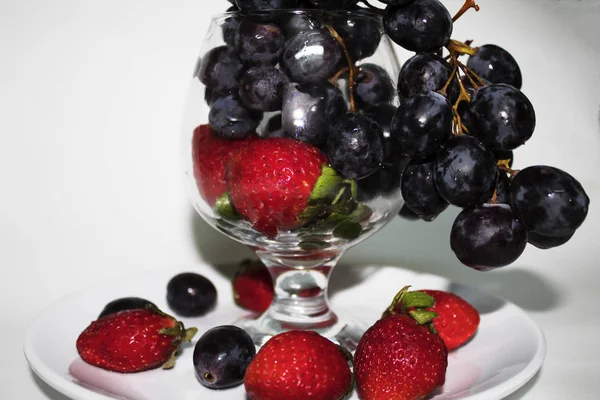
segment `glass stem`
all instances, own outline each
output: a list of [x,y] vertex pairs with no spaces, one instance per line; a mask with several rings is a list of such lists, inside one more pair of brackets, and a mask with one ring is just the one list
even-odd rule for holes
[[326,330],[336,325],[338,321],[337,316],[329,309],[327,294],[328,283],[332,270],[341,256],[340,252],[329,252],[313,256],[289,256],[257,251],[258,256],[270,271],[274,284],[274,299],[272,305],[260,318],[266,324],[278,331],[294,329]]

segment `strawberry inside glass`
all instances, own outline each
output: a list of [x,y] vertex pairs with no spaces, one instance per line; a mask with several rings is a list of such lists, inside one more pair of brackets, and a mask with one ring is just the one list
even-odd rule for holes
[[364,331],[350,321],[340,321],[328,305],[326,289],[331,271],[346,249],[371,235],[397,215],[402,205],[400,191],[401,173],[409,160],[396,151],[389,135],[393,113],[399,103],[395,87],[399,66],[392,47],[384,34],[381,16],[366,10],[342,11],[302,10],[243,14],[232,12],[214,18],[197,65],[186,112],[184,133],[186,172],[193,204],[201,216],[216,229],[251,247],[270,270],[275,286],[275,301],[261,317],[237,322],[253,335],[258,344],[273,335],[291,329],[312,329],[352,349]]

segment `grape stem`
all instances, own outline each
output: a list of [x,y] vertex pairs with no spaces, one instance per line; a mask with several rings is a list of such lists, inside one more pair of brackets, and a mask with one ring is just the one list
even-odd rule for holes
[[466,54],[471,55],[475,55],[478,50],[470,46],[471,41],[468,40],[469,44],[461,42],[457,40],[451,39],[446,46],[446,47],[450,53],[450,58],[456,58],[461,55]]
[[[346,58],[348,65],[348,69],[349,77],[348,82],[349,92],[350,108],[350,112],[355,113],[356,109],[354,90],[356,81],[357,68],[354,64],[345,44],[343,40],[336,30],[330,25],[326,25],[331,34],[341,46]],[[339,73],[335,75],[339,75]]]
[[453,22],[457,21],[463,15],[470,9],[472,8],[479,12],[480,8],[475,2],[475,0],[465,0],[464,4],[461,8],[455,15],[452,19]]
[[497,164],[498,169],[502,170],[510,175],[511,179],[515,177],[520,171],[521,170],[515,170],[508,167],[508,164],[509,160],[499,160]]
[[[471,69],[459,61],[457,61],[459,66],[476,89],[483,86],[486,86],[486,82],[478,75]],[[475,83],[473,80],[474,77],[478,82],[479,83]]]

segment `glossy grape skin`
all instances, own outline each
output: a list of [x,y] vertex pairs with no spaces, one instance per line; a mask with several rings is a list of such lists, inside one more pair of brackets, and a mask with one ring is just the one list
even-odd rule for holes
[[282,113],[282,121],[283,129],[290,137],[310,143],[317,147],[321,148],[325,146],[329,132],[336,121],[346,113],[348,108],[341,91],[330,83],[326,82],[322,84],[308,84],[290,85],[285,89]]
[[284,70],[292,81],[300,83],[317,83],[322,82],[333,75],[338,71],[341,62],[344,58],[343,52],[340,45],[327,29],[317,29],[310,31],[303,31],[298,33],[287,41],[281,59],[281,63]]
[[342,9],[351,5],[355,4],[359,0],[311,0],[309,1],[318,8],[335,10],[336,9]]
[[223,389],[241,385],[247,368],[256,353],[256,348],[250,336],[243,330],[235,326],[224,325],[213,328],[204,333],[195,345],[193,356],[193,363],[196,377],[203,386],[213,389]]
[[445,6],[439,0],[415,0],[408,4],[400,6],[390,6],[386,7],[384,18],[384,26],[389,37],[396,43],[405,49],[419,53],[424,52],[432,52],[444,46],[449,40],[453,30],[452,18]]
[[463,208],[482,204],[492,197],[497,178],[497,172],[496,161],[492,153],[475,138],[467,135],[461,135],[450,138],[435,155],[435,164],[434,173],[436,185],[441,196],[449,203]]
[[408,207],[405,204],[400,210],[398,214],[398,216],[406,220],[413,221],[421,220],[420,219],[420,217],[416,214]]
[[432,221],[450,205],[440,195],[436,187],[434,177],[434,161],[418,164],[411,164],[407,166],[404,172],[401,185],[402,195],[405,201],[405,206],[407,207],[422,219],[426,221]]
[[383,165],[373,173],[362,179],[357,180],[357,200],[360,202],[364,202],[369,201],[379,196],[388,196],[393,194],[400,189],[401,180],[403,175],[403,171],[410,160],[407,158],[403,158],[393,165]]
[[392,122],[391,134],[400,144],[404,155],[416,160],[424,160],[436,152],[440,147],[452,134],[452,107],[448,100],[443,96],[434,92],[427,92],[418,94],[408,99],[399,106]]
[[376,51],[381,40],[383,28],[380,21],[374,18],[357,15],[347,15],[334,18],[330,23],[342,39],[353,62],[372,56]]
[[383,132],[384,144],[384,158],[381,164],[389,166],[394,165],[401,161],[406,157],[402,155],[402,149],[398,140],[391,135],[391,127],[393,118],[398,108],[390,104],[382,104],[377,106],[367,108],[362,110],[363,114],[372,119],[380,126]]
[[[221,26],[223,40],[229,47],[234,48],[235,46],[235,41],[239,25],[243,17],[236,15],[232,15],[225,19]],[[226,10],[229,12],[234,12],[239,10],[235,5]]]
[[258,111],[273,111],[280,110],[282,106],[283,96],[284,91],[288,84],[288,80],[285,74],[277,68],[270,66],[252,67],[242,75],[240,81],[239,96],[247,108]]
[[450,242],[451,247],[456,256],[463,264],[479,270],[488,270],[504,266],[513,263],[523,252],[527,244],[527,231],[525,227],[515,216],[508,205],[496,204],[486,204],[476,207],[463,210],[457,217],[451,229]]
[[330,165],[344,176],[351,179],[360,179],[366,177],[377,170],[382,162],[384,153],[383,144],[383,132],[376,122],[362,114],[353,114],[349,113],[336,120],[327,142],[327,154]]
[[589,204],[589,198],[580,183],[569,174],[557,168],[537,165],[525,168],[518,173],[512,180],[510,193],[511,197],[511,206],[518,217],[528,229],[544,236],[555,237],[561,237],[573,233],[583,222],[587,216]]
[[286,39],[290,38],[302,31],[309,31],[317,29],[323,28],[323,22],[317,16],[304,14],[287,14],[281,17],[280,25]]
[[488,44],[477,48],[477,53],[469,57],[467,64],[468,68],[472,69],[478,76],[492,83],[503,83],[508,84],[518,89],[522,88],[522,76],[518,64],[511,54],[499,46]]
[[274,65],[278,62],[282,52],[285,40],[280,28],[276,24],[258,23],[248,19],[244,19],[239,24],[235,41],[236,50],[241,60],[251,64],[267,64]]
[[414,1],[415,0],[378,0],[382,3],[390,5],[399,6],[405,5],[410,3]]
[[217,292],[215,287],[211,281],[205,277],[196,273],[186,272],[175,275],[170,279],[167,285],[167,292],[166,299],[169,306],[176,314],[187,317],[201,316],[213,309],[216,304],[217,298]]
[[[428,53],[422,53],[414,56],[409,59],[403,64],[398,77],[398,84],[397,91],[401,99],[406,99],[420,93],[425,93],[431,91],[438,91],[442,89],[450,78],[452,71],[452,67],[442,58],[436,55]],[[459,85],[455,77],[447,88],[447,96],[452,104],[455,102],[459,95]]]
[[556,247],[560,246],[568,242],[573,236],[574,232],[564,236],[554,237],[550,237],[544,236],[532,231],[528,231],[528,243],[540,249],[545,250]]
[[471,100],[469,110],[469,122],[472,127],[472,135],[477,137],[492,150],[512,150],[523,144],[532,136],[536,123],[535,113],[532,104],[524,94],[512,86],[504,84],[493,84],[481,88],[477,90]]
[[293,9],[301,8],[303,2],[300,0],[235,0],[236,4],[242,12],[246,13],[251,12],[272,10]]
[[200,70],[198,75],[201,82],[215,91],[228,91],[236,89],[239,84],[239,78],[243,69],[243,63],[235,52],[226,46],[221,46],[212,49],[207,52],[202,59]]
[[388,73],[381,67],[375,64],[367,63],[359,66],[359,71],[356,77],[355,94],[356,101],[362,106],[373,106],[381,104],[389,103],[394,99],[395,91],[392,81]]
[[209,123],[212,129],[217,133],[219,137],[229,139],[236,139],[243,138],[252,134],[259,124],[262,117],[262,113],[250,110],[244,106],[240,100],[234,95],[227,95],[212,102],[209,114]]
[[108,303],[103,309],[97,318],[99,319],[105,316],[119,312],[125,310],[137,309],[141,309],[151,307],[157,308],[155,304],[143,298],[135,297],[125,297],[116,299]]

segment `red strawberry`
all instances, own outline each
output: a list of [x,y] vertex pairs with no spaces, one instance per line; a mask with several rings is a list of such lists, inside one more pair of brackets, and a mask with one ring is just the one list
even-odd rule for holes
[[[430,394],[445,383],[448,350],[440,336],[432,332],[428,324],[436,314],[422,309],[413,309],[410,314],[392,314],[381,319],[368,329],[359,342],[354,358],[354,368],[357,390],[360,400],[409,400],[420,399]],[[419,292],[408,292],[406,287],[398,296],[406,307],[413,305],[421,305],[424,298]],[[433,305],[433,299],[427,295],[427,305]]]
[[157,368],[161,366],[166,369],[173,367],[175,362],[175,354],[178,350],[182,341],[190,341],[196,332],[197,328],[190,328],[186,330],[181,322],[153,307],[148,307],[143,309],[126,310],[111,314],[92,322],[79,336],[76,343],[77,350],[82,359],[89,364],[112,371],[127,373],[136,372]]
[[326,156],[315,147],[307,143],[289,138],[269,138],[253,140],[231,157],[227,167],[227,179],[230,197],[233,205],[239,214],[253,225],[254,229],[274,238],[279,230],[290,230],[303,224],[299,216],[305,209],[309,198],[322,169],[327,160]]
[[313,331],[293,330],[274,336],[265,343],[248,366],[244,379],[245,388],[251,400],[303,400],[307,399],[316,400],[341,400],[351,389],[351,373],[346,356],[342,352],[337,345]]
[[273,282],[270,273],[264,264],[259,261],[251,261],[247,260],[242,263],[233,280],[233,284],[234,299],[237,305],[248,310],[262,313],[270,306],[274,296]]
[[431,296],[435,299],[435,305],[430,310],[434,311],[439,315],[433,321],[433,325],[442,339],[443,339],[449,351],[458,348],[470,339],[478,329],[480,318],[478,311],[469,303],[457,295],[452,293],[435,290],[422,290],[420,291]]
[[203,198],[211,207],[214,206],[216,199],[226,192],[225,171],[225,165],[232,155],[247,144],[250,139],[235,140],[233,139],[222,139],[215,135],[213,130],[207,125],[200,125],[194,131],[192,142],[192,151],[194,175],[200,193]]

